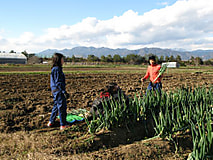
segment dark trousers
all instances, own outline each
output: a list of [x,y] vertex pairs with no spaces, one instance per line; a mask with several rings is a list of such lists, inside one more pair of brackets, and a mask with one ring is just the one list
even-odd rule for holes
[[148,85],[146,93],[147,96],[147,92],[149,92],[153,90],[154,91],[156,91],[160,93],[161,96],[162,83],[161,82],[157,83],[154,83],[154,85],[151,81]]
[[61,126],[65,126],[66,125],[66,121],[67,111],[66,113],[67,108],[66,99],[64,95],[65,94],[59,93],[57,95],[53,95],[54,105],[53,104],[52,114],[51,112],[50,120],[48,120],[52,123],[54,123],[57,115],[59,113],[60,120],[60,124]]

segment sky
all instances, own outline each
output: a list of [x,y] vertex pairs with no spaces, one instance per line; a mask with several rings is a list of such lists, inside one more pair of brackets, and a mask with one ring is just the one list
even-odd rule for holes
[[213,49],[213,0],[0,0],[1,7],[0,12],[0,51],[4,51],[8,52],[12,50],[19,52],[26,51],[29,53],[37,53],[47,49],[69,49],[80,46],[93,47],[104,47],[116,49],[117,48],[138,49],[146,47],[154,47],[176,49],[182,49],[190,51],[200,49],[206,50]]

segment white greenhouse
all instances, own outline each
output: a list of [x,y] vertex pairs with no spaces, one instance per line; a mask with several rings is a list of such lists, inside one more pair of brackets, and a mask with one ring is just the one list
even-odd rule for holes
[[13,64],[26,64],[27,62],[27,57],[24,55],[20,53],[7,53],[3,52],[2,54],[0,51],[0,64],[4,64],[8,63]]
[[162,63],[162,67],[164,64],[168,64],[168,66],[166,67],[171,68],[179,68],[179,63],[177,62],[165,62],[167,63]]

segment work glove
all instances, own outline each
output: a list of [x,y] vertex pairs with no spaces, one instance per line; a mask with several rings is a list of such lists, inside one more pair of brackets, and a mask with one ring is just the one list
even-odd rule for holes
[[69,99],[70,98],[70,94],[66,92],[65,91],[64,95],[66,99]]

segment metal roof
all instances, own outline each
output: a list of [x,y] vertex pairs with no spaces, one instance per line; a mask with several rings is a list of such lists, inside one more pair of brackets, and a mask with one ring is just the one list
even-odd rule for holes
[[165,62],[167,63],[162,63],[162,67],[164,64],[168,64],[168,66],[166,67],[171,68],[178,68],[179,66],[178,62]]
[[28,58],[24,55],[20,53],[0,53],[0,58],[2,58],[9,59],[7,58],[11,59],[9,58],[14,59],[26,59]]

